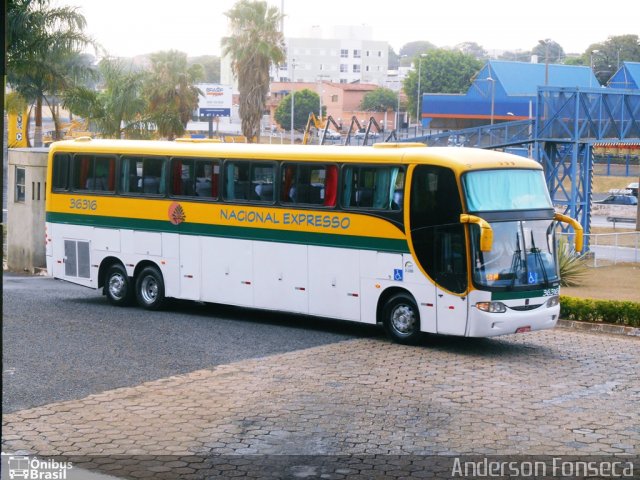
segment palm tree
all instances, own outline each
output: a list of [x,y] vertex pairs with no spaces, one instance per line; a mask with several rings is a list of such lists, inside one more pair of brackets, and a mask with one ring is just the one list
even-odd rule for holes
[[195,64],[189,67],[186,53],[171,50],[155,53],[151,55],[152,68],[147,77],[145,84],[145,95],[148,101],[148,108],[149,118],[156,126],[160,136],[172,139],[183,134],[186,126],[198,104],[199,89],[194,84],[204,77],[204,71],[201,65]]
[[52,90],[66,86],[67,71],[61,68],[61,60],[79,54],[82,49],[95,42],[83,32],[86,24],[84,16],[74,7],[50,7],[50,0],[7,0],[7,79],[10,86],[29,101],[35,103],[35,146],[42,146],[42,107],[46,93],[56,93]]
[[121,138],[123,135],[128,138],[147,138],[149,134],[149,123],[146,117],[146,103],[142,96],[144,73],[132,69],[121,60],[113,59],[104,59],[99,63],[100,85],[100,91],[82,86],[76,86],[67,90],[63,96],[63,105],[72,112],[88,120],[104,138]]
[[269,73],[271,65],[283,62],[285,58],[283,33],[278,29],[282,15],[276,7],[269,7],[266,1],[239,0],[231,10],[225,13],[231,24],[231,36],[222,38],[223,55],[230,57],[232,70],[237,79],[240,98],[239,112],[242,123],[242,132],[250,143],[255,138],[259,139],[261,117],[266,106],[266,98],[269,87]]

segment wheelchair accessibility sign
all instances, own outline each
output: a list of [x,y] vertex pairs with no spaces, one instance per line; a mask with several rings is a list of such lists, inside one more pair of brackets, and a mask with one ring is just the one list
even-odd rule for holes
[[401,269],[394,269],[394,273],[393,277],[394,281],[403,281],[403,270]]

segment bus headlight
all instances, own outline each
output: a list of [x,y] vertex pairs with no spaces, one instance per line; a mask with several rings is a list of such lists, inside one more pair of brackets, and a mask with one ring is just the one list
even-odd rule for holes
[[502,313],[506,312],[506,305],[501,302],[479,302],[474,306],[480,310],[485,312],[494,313]]
[[547,300],[546,305],[549,308],[557,306],[559,303],[559,296],[557,295],[553,295],[555,296],[552,296]]

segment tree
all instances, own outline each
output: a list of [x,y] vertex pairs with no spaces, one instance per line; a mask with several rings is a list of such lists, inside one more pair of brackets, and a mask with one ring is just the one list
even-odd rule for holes
[[69,82],[68,73],[61,64],[80,54],[81,50],[95,42],[83,32],[86,24],[84,16],[74,7],[52,7],[49,0],[9,0],[7,4],[7,50],[6,54],[8,78],[8,83],[28,101],[35,103],[35,146],[42,146],[42,109],[46,93],[56,93],[55,89],[66,88]]
[[206,55],[188,58],[188,65],[198,64],[202,66],[204,74],[202,81],[205,83],[220,83],[220,60],[219,56]]
[[[294,108],[294,130],[303,130],[306,126],[310,113],[318,110],[320,99],[318,94],[307,88],[295,93]],[[291,93],[282,99],[275,112],[275,121],[284,129],[289,130],[291,127]]]
[[487,53],[485,49],[478,44],[474,42],[464,42],[455,46],[454,49],[463,53],[474,57],[479,60],[483,60],[487,58]]
[[63,96],[63,106],[75,114],[87,119],[94,128],[105,138],[148,138],[150,134],[150,124],[146,117],[146,103],[142,96],[144,73],[132,69],[121,60],[115,59],[103,59],[99,65],[99,72],[101,79],[100,91],[82,86],[77,86],[67,90]]
[[556,42],[550,39],[540,40],[536,46],[532,49],[531,53],[538,56],[538,63],[547,63],[551,64],[562,63],[565,58],[565,53],[563,48]]
[[243,133],[249,142],[260,138],[260,121],[266,106],[266,101],[270,80],[269,74],[271,65],[283,62],[285,58],[283,33],[278,30],[282,16],[277,8],[268,6],[266,1],[239,0],[225,15],[230,19],[231,35],[222,39],[223,55],[230,57],[232,73],[237,77],[240,100],[239,111]]
[[399,54],[401,57],[405,56],[410,57],[414,57],[423,53],[425,53],[431,50],[435,50],[437,47],[433,44],[427,41],[413,41],[415,42],[410,42],[401,47]]
[[591,44],[583,54],[583,65],[593,65],[594,73],[602,85],[609,79],[622,64],[623,61],[640,62],[640,45],[638,35],[632,34],[627,35],[615,36],[609,37],[605,42]]
[[150,58],[152,65],[144,83],[144,94],[147,101],[148,119],[156,125],[158,134],[171,140],[184,133],[186,126],[198,104],[199,89],[194,85],[203,77],[204,73],[201,65],[197,64],[188,67],[186,53],[171,50],[158,52],[151,54]]
[[367,93],[363,98],[360,105],[360,109],[363,111],[382,112],[393,110],[397,110],[398,100],[398,94],[395,92],[387,88],[377,88],[377,89]]
[[[452,51],[441,49],[428,51],[424,57],[417,57],[414,62],[416,69],[405,78],[403,88],[409,99],[409,105],[417,105],[418,96],[426,92],[433,93],[464,93],[471,84],[471,79],[482,66],[482,62],[470,55],[457,51]],[[420,73],[420,91],[418,95],[418,69]],[[416,67],[420,61],[420,68]]]

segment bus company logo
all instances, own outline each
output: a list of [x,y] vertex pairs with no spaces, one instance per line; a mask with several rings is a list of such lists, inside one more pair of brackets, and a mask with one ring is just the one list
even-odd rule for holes
[[169,207],[168,212],[168,217],[170,221],[173,225],[178,225],[186,220],[186,215],[181,205],[177,202],[173,202]]
[[67,479],[67,471],[73,468],[72,463],[70,462],[57,461],[52,459],[43,460],[36,457],[22,456],[9,456],[7,462],[9,478],[14,479],[20,478],[24,479],[51,480],[63,480]]

